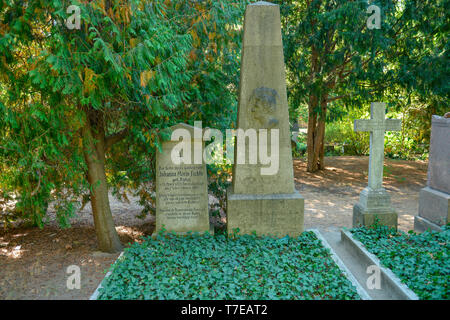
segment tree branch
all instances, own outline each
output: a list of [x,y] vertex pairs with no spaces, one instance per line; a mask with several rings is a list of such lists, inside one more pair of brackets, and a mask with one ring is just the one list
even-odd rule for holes
[[105,151],[111,148],[111,146],[123,139],[128,133],[128,128],[127,128],[120,131],[105,138]]
[[41,177],[42,177],[40,172],[38,169],[37,172],[39,176],[38,184],[34,190],[32,191],[31,196],[32,197],[34,197],[36,195],[40,188],[41,182]]
[[328,98],[327,102],[332,102],[343,98],[349,96],[349,94],[345,94],[347,95],[342,95],[329,98]]

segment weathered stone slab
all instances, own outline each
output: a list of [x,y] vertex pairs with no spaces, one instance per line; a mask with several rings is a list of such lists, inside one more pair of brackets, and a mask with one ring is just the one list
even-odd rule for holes
[[450,118],[446,118],[434,115],[432,117],[432,124],[429,159],[428,172],[428,186],[436,190],[450,194]]
[[207,181],[206,165],[202,161],[197,165],[194,160],[194,155],[199,147],[203,151],[204,145],[201,134],[196,138],[194,134],[194,127],[184,124],[180,124],[169,128],[173,131],[177,129],[187,130],[190,133],[191,141],[185,141],[186,145],[191,147],[191,161],[187,164],[183,163],[177,164],[173,162],[172,151],[181,142],[177,141],[166,141],[162,143],[162,153],[157,151],[156,164],[156,229],[155,233],[159,232],[162,228],[178,233],[184,233],[189,231],[196,232],[203,232],[210,231],[208,204]]
[[[239,228],[241,233],[271,234],[276,236],[297,235],[303,231],[304,198],[295,190],[294,183],[291,140],[286,89],[284,61],[279,6],[261,1],[247,6],[245,16],[242,55],[237,131],[233,172],[233,183],[227,194],[227,216],[228,232],[232,233],[234,229]],[[260,150],[262,144],[267,150],[267,155],[277,155],[275,174],[263,174],[263,169],[271,168],[274,163],[268,164],[263,161]],[[257,138],[252,140],[249,130],[256,130]],[[267,130],[266,140],[261,140],[260,134]],[[252,164],[250,155],[257,156],[257,161]],[[239,131],[249,134],[239,135]]]

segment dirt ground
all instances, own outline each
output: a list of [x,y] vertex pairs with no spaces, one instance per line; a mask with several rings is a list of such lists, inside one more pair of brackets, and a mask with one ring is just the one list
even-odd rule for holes
[[[296,186],[305,199],[305,215],[304,222],[305,228],[351,227],[353,206],[358,201],[360,192],[367,186],[368,168],[368,157],[329,157],[325,158],[326,170],[318,173],[306,173],[306,162],[294,160],[294,173]],[[418,199],[420,189],[426,185],[427,173],[427,162],[419,161],[389,160],[385,160],[384,176],[384,186],[391,196],[392,204],[399,216],[399,229],[405,231],[413,229],[414,217],[418,212]]]
[[[88,299],[104,277],[105,272],[118,256],[100,253],[96,249],[96,240],[90,205],[88,205],[71,221],[72,228],[64,230],[58,228],[54,213],[49,212],[50,222],[43,230],[32,228],[17,228],[7,231],[0,230],[0,299]],[[368,157],[326,157],[327,170],[319,173],[306,173],[306,162],[294,159],[294,170],[296,187],[305,198],[305,228],[315,228],[327,230],[327,228],[351,227],[353,204],[358,201],[359,193],[367,185]],[[399,228],[405,231],[413,229],[413,221],[418,209],[418,196],[420,189],[426,185],[427,163],[396,160],[386,160],[385,167],[384,187],[391,193],[393,206],[399,214]],[[142,236],[151,234],[154,227],[153,216],[142,220],[135,217],[141,211],[136,198],[130,197],[131,203],[122,203],[111,197],[111,206],[119,236],[124,244],[132,243]],[[79,266],[81,271],[81,288],[69,290],[66,285],[70,275],[66,269],[72,265]]]

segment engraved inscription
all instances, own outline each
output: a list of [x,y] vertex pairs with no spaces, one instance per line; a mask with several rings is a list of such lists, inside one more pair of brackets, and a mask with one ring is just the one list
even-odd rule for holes
[[164,216],[165,220],[176,220],[197,219],[203,207],[202,191],[204,187],[203,179],[197,179],[204,176],[203,165],[195,165],[173,166],[158,166],[159,190],[160,207],[159,212]]

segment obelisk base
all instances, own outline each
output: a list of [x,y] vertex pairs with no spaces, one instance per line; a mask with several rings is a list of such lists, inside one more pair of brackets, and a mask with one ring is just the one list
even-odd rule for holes
[[378,224],[392,227],[397,229],[398,225],[398,215],[391,205],[391,200],[389,195],[384,188],[375,190],[367,187],[361,192],[359,202],[354,205],[353,210],[353,227],[368,226],[373,225],[378,218]]
[[239,235],[255,233],[260,236],[266,236],[283,237],[287,235],[291,237],[299,236],[304,230],[304,199],[297,190],[291,194],[271,194],[267,195],[249,194],[234,194],[231,186],[227,193],[227,230],[228,234],[232,234],[238,230]]

